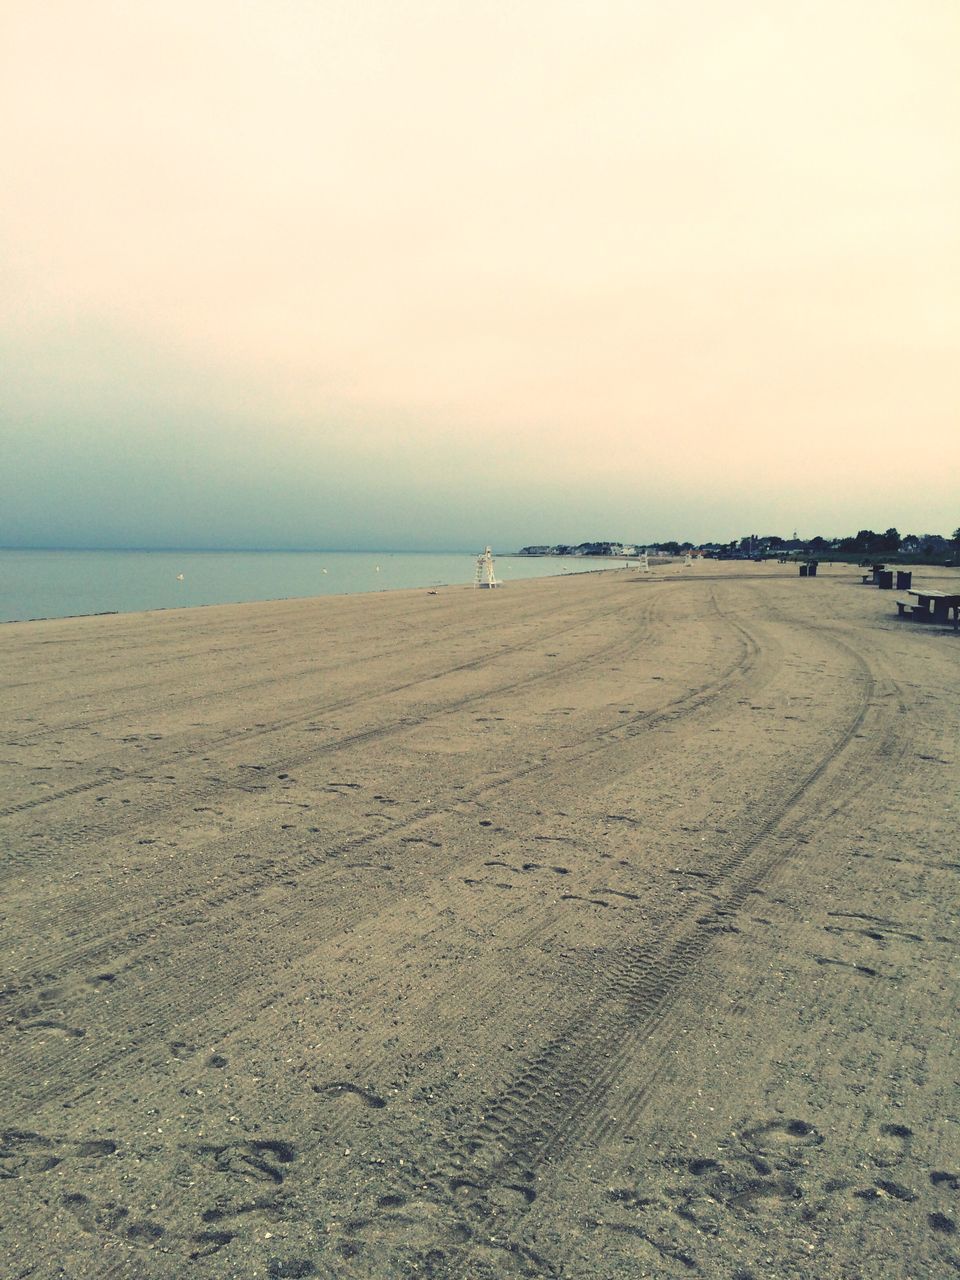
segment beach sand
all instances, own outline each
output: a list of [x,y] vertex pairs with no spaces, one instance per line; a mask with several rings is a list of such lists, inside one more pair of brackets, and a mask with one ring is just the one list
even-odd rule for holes
[[[0,1031],[0,1275],[12,1278],[430,1277],[487,1280],[503,1277],[940,1277],[960,1272],[960,1120],[956,1031],[960,800],[960,634],[896,620],[895,593],[862,586],[854,566],[822,566],[817,579],[799,579],[794,566],[707,563],[643,575],[623,570],[520,583],[490,593],[458,588],[19,624],[0,629],[3,884]],[[917,571],[930,586],[960,582],[957,571]]]

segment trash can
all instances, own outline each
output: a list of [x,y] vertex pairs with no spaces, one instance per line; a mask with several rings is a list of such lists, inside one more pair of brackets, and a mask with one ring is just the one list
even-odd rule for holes
[[912,571],[897,571],[896,576],[896,590],[910,590],[912,582]]
[[818,563],[817,561],[813,561],[808,563],[808,576],[816,576],[817,573]]
[[893,571],[889,570],[882,570],[877,574],[878,585],[879,589],[883,590],[888,589],[893,589]]
[[807,564],[799,564],[799,576],[808,576],[808,568]]
[[884,572],[884,565],[880,564],[874,564],[872,567],[872,574],[875,582],[879,581],[879,577],[882,572]]

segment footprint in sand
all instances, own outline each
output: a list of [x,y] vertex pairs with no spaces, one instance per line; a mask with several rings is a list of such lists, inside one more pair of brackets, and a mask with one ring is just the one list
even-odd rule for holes
[[385,1100],[379,1095],[348,1081],[340,1081],[322,1085],[313,1085],[312,1090],[317,1094],[333,1098],[346,1098],[355,1099],[366,1108],[375,1109],[383,1109],[386,1105]]
[[8,1130],[0,1134],[0,1178],[16,1178],[50,1171],[60,1165],[64,1159],[99,1159],[114,1154],[117,1149],[116,1143],[107,1139],[94,1139],[74,1141],[59,1140],[31,1131]]
[[74,1154],[78,1157],[88,1159],[94,1158],[98,1159],[106,1157],[115,1153],[117,1149],[117,1144],[111,1140],[105,1139],[80,1140],[74,1144]]
[[874,1148],[870,1155],[876,1167],[887,1168],[898,1166],[909,1153],[913,1133],[909,1127],[896,1123],[885,1123],[880,1126],[879,1134],[874,1141]]
[[285,1205],[281,1194],[264,1198],[238,1200],[227,1198],[220,1198],[214,1206],[202,1212],[201,1217],[204,1224],[218,1224],[229,1218],[246,1218],[251,1215],[261,1215],[272,1221],[280,1221],[284,1218]]
[[19,1023],[19,1029],[23,1031],[36,1032],[45,1031],[69,1039],[79,1039],[86,1035],[85,1029],[77,1028],[53,1019],[32,1019],[32,1020]]
[[198,1260],[216,1254],[233,1240],[235,1233],[226,1231],[204,1231],[192,1236],[192,1243],[196,1246],[189,1256],[191,1260]]
[[507,1209],[512,1209],[516,1204],[520,1203],[528,1205],[533,1203],[536,1198],[536,1192],[533,1187],[525,1185],[512,1183],[504,1183],[502,1184],[492,1184],[487,1192],[487,1200],[489,1204],[494,1205]]
[[744,1131],[741,1136],[744,1143],[762,1151],[772,1151],[821,1145],[824,1141],[823,1137],[812,1124],[801,1119],[773,1119]]
[[62,1157],[55,1153],[55,1144],[52,1139],[33,1132],[11,1130],[0,1134],[0,1178],[16,1178],[30,1174],[47,1172],[60,1164]]
[[129,1209],[110,1200],[98,1204],[81,1192],[65,1195],[60,1203],[73,1214],[82,1230],[89,1234],[107,1233],[119,1236],[134,1245],[150,1247],[163,1237],[165,1230],[162,1226],[148,1219],[129,1221]]
[[751,1180],[740,1190],[731,1195],[726,1202],[731,1209],[752,1212],[762,1208],[776,1209],[786,1204],[796,1203],[803,1199],[802,1192],[796,1183],[786,1178],[759,1178]]
[[[468,1225],[445,1208],[426,1200],[384,1196],[386,1211],[373,1217],[356,1219],[344,1223],[345,1235],[336,1246],[341,1258],[350,1259],[364,1252],[372,1242],[378,1246],[377,1252],[394,1244],[433,1256],[435,1264],[444,1261],[444,1250],[452,1246],[461,1246],[472,1240],[473,1232]],[[436,1275],[448,1274],[443,1269],[434,1271]]]
[[874,1187],[885,1197],[897,1200],[904,1203],[909,1203],[917,1200],[917,1194],[900,1183],[887,1179],[877,1179]]
[[214,1171],[256,1182],[268,1182],[278,1185],[284,1182],[288,1171],[281,1167],[296,1161],[296,1149],[288,1142],[277,1140],[261,1140],[257,1141],[245,1141],[215,1145],[204,1145],[194,1150]]
[[88,977],[86,980],[86,984],[97,990],[101,990],[110,987],[116,980],[117,975],[111,972],[105,972]]
[[62,1203],[74,1216],[84,1232],[92,1234],[102,1231],[115,1233],[129,1213],[128,1209],[109,1201],[99,1205],[91,1201],[89,1197],[81,1193],[72,1193],[63,1197]]

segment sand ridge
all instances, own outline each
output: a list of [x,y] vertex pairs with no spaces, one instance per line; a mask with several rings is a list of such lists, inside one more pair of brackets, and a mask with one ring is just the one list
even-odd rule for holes
[[[710,563],[641,575],[624,570],[518,583],[491,593],[458,588],[22,624],[2,631],[3,1020],[0,1024],[0,1254],[11,1277],[211,1277],[938,1276],[960,1270],[955,1064],[960,708],[956,634],[897,621],[893,600],[841,565],[802,581],[791,566]],[[918,570],[931,587],[960,574]]]

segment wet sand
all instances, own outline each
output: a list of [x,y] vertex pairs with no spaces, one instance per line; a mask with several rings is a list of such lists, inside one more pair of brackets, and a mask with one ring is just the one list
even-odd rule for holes
[[[956,1049],[960,867],[960,635],[896,620],[895,593],[862,586],[855,567],[825,567],[810,581],[784,565],[706,564],[639,575],[625,570],[516,584],[491,593],[459,588],[21,624],[0,629],[3,886],[0,1033],[0,1275],[20,1279],[532,1277],[940,1277],[960,1272],[960,1122]],[[916,581],[944,588],[958,571],[918,570]]]

